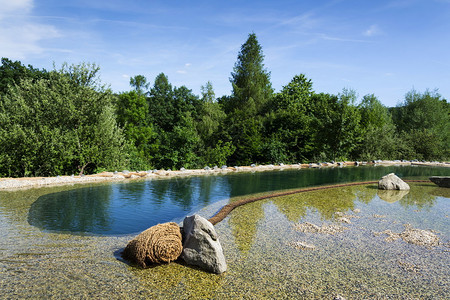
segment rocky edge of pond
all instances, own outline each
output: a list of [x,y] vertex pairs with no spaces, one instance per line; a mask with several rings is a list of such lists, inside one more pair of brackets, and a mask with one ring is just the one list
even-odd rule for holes
[[182,177],[206,175],[217,175],[235,172],[253,172],[290,169],[313,168],[354,166],[365,165],[418,165],[427,166],[450,167],[450,162],[425,162],[403,161],[398,160],[392,161],[386,161],[376,160],[378,161],[366,162],[351,161],[341,162],[327,162],[321,163],[299,164],[258,165],[254,164],[250,166],[238,166],[230,167],[226,166],[218,167],[216,166],[212,168],[207,166],[202,169],[186,169],[182,168],[176,171],[166,170],[130,171],[125,170],[120,172],[104,172],[92,175],[44,177],[4,178],[0,178],[0,190],[12,190],[26,188],[35,188],[47,186],[66,185],[101,182],[146,179],[165,179],[175,177]]

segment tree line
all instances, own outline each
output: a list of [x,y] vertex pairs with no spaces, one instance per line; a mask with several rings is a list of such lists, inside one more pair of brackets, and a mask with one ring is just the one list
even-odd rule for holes
[[164,73],[159,74],[151,85],[145,76],[137,75],[130,79],[131,90],[116,95],[99,79],[99,66],[92,64],[64,65],[60,68],[49,71],[4,58],[0,67],[0,176],[49,176],[128,169],[132,170],[198,168],[217,165],[249,165],[253,163],[290,163],[327,161],[387,159],[448,160],[450,152],[449,103],[436,91],[418,92],[412,89],[398,106],[391,108],[385,107],[374,94],[365,95],[359,102],[354,90],[345,89],[337,95],[313,91],[313,82],[303,74],[297,75],[278,92],[274,91],[270,79],[270,72],[265,68],[263,50],[253,32],[241,47],[230,78],[232,94],[216,98],[211,81],[201,87],[201,96],[196,95],[185,86],[173,87]]

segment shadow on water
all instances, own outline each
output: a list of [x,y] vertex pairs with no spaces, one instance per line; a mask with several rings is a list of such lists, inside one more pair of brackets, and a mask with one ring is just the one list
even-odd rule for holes
[[[231,174],[218,176],[205,176],[134,182],[130,183],[114,183],[105,185],[93,186],[48,194],[40,196],[30,207],[28,218],[30,224],[41,229],[58,232],[69,232],[83,234],[118,235],[136,233],[157,224],[174,220],[180,220],[185,216],[217,201],[257,193],[353,181],[376,180],[385,174],[393,172],[403,178],[426,178],[432,175],[444,175],[449,169],[443,168],[392,166],[385,167],[367,167],[326,168]],[[333,200],[305,199],[307,205],[316,205],[326,219],[330,214],[325,207],[319,207],[320,203]],[[341,199],[340,205],[350,205],[345,199],[350,198],[344,195],[335,195]],[[254,213],[255,217],[262,214],[262,209],[256,204]],[[405,201],[406,205],[411,202]],[[370,194],[369,190],[364,192]]]

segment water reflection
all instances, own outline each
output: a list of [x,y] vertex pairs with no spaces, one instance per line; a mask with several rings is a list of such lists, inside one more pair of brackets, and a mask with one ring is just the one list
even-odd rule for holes
[[264,201],[257,201],[257,202],[246,204],[245,210],[243,210],[237,214],[231,214],[228,222],[232,230],[234,241],[242,255],[246,255],[251,248],[254,243],[255,238],[258,226],[258,221],[264,218],[264,211],[263,207]]
[[[444,175],[449,170],[445,168],[425,168],[398,166],[388,167],[361,167],[310,169],[263,172],[182,178],[128,183],[117,183],[70,190],[65,192],[43,195],[30,207],[28,219],[30,224],[46,230],[81,232],[99,234],[120,234],[137,233],[156,224],[173,220],[181,220],[186,215],[194,212],[216,201],[257,193],[352,181],[375,180],[388,173],[394,173],[404,178],[425,178],[431,175]],[[334,209],[350,209],[352,205],[350,190],[335,195],[331,192],[323,198],[299,199],[301,206],[294,208],[279,203],[280,210],[285,210],[290,219],[301,218],[307,208],[317,209],[324,218],[330,218]],[[357,196],[360,201],[369,201],[376,191],[368,189],[358,192]],[[250,218],[256,219],[263,215],[262,208],[256,205]],[[245,235],[251,236],[252,229],[245,229],[249,231],[240,237],[244,246]],[[236,224],[233,228],[239,228],[242,220],[231,220]],[[409,200],[402,199],[401,202],[409,205]]]
[[331,220],[337,211],[344,212],[354,208],[355,195],[356,187],[345,187],[347,188],[321,190],[287,196],[273,199],[273,203],[278,207],[279,211],[285,215],[289,221],[296,222],[300,221],[306,214],[308,210],[318,212],[323,220]]
[[113,224],[109,213],[111,190],[111,186],[105,186],[100,189],[88,188],[77,189],[60,193],[55,193],[47,195],[41,197],[31,205],[28,217],[29,223],[39,228],[66,231],[73,231],[74,227],[79,232],[85,232],[110,231]]
[[[285,216],[287,220],[293,224],[303,222],[306,217],[312,214],[316,215],[320,221],[331,222],[335,222],[336,212],[342,212],[344,213],[355,210],[361,203],[367,206],[375,206],[380,205],[380,199],[389,206],[384,207],[389,211],[398,211],[399,206],[407,208],[405,212],[414,210],[419,211],[423,209],[428,209],[434,206],[437,200],[430,192],[437,190],[432,184],[412,185],[411,191],[378,191],[376,185],[358,186],[353,186],[338,188],[320,190],[267,199],[242,206],[234,210],[229,216],[228,223],[231,228],[234,241],[239,250],[242,255],[247,255],[255,243],[258,230],[258,224],[264,220],[266,222],[271,220],[271,216],[264,214],[264,205],[269,202],[276,206],[279,212]],[[243,197],[238,197],[230,200],[240,199]],[[375,202],[378,204],[371,204]]]
[[102,234],[121,234],[136,233],[159,223],[170,221],[177,218],[181,218],[187,214],[200,209],[213,201],[222,200],[230,194],[230,189],[227,177],[194,177],[171,180],[144,181],[127,184],[113,184],[97,186],[44,195],[38,198],[30,207],[28,218],[30,224],[42,229],[56,231],[69,231],[79,233]]
[[396,202],[400,200],[409,193],[409,190],[378,190],[377,194],[379,197],[381,199],[387,202],[392,203]]

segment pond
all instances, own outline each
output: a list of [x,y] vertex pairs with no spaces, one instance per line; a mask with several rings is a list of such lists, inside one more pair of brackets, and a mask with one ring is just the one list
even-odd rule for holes
[[[263,200],[239,207],[216,226],[229,269],[221,275],[210,274],[177,262],[144,270],[129,266],[120,259],[120,252],[135,234],[93,232],[94,225],[82,227],[90,230],[66,229],[32,225],[31,217],[37,202],[50,196],[60,195],[60,202],[77,193],[85,198],[87,191],[106,188],[108,196],[117,195],[123,197],[128,185],[114,183],[75,187],[60,187],[33,189],[14,192],[0,192],[0,298],[23,299],[74,298],[79,299],[98,298],[121,299],[221,299],[233,297],[239,299],[331,299],[337,295],[350,299],[449,299],[450,270],[450,189],[440,188],[431,183],[411,183],[411,190],[406,193],[385,193],[377,190],[374,184],[322,190]],[[277,189],[292,189],[311,184],[310,178],[316,178],[315,184],[328,184],[328,180],[355,181],[376,179],[392,171],[404,178],[418,179],[434,175],[449,175],[450,169],[436,168],[386,167],[364,168],[353,168],[288,171],[203,177],[210,184],[200,183],[199,177],[160,181],[165,187],[159,190],[155,187],[156,181],[131,183],[144,186],[142,194],[148,191],[180,207],[180,214],[169,220],[181,221],[185,213],[197,213],[208,218],[230,201],[262,195]],[[432,245],[420,245],[393,238],[391,234],[399,234],[409,227],[429,231],[440,240]],[[116,217],[109,206],[112,198],[99,196],[106,204],[92,215],[104,216],[100,223],[112,229]],[[299,229],[305,222],[319,227],[336,226],[342,229],[331,234],[326,232],[305,232]],[[141,196],[141,209],[155,201]],[[178,195],[187,202],[173,200],[173,195]],[[81,220],[77,217],[66,223],[75,224]],[[328,177],[323,175],[328,172],[341,172]],[[186,188],[184,192],[177,190],[177,185]],[[277,180],[282,187],[270,185]],[[342,216],[348,219],[349,223],[339,220]],[[68,217],[77,213],[69,210]],[[96,224],[91,221],[82,221],[86,224]],[[365,171],[368,177],[359,177]],[[90,208],[86,203],[79,207]]]
[[61,192],[53,193],[41,196],[31,206],[28,220],[30,224],[41,229],[59,232],[68,232],[80,234],[89,234],[112,235],[138,233],[156,224],[182,218],[187,215],[217,201],[239,196],[262,192],[297,188],[311,186],[344,182],[375,180],[388,173],[393,172],[402,178],[426,178],[432,175],[443,175],[448,170],[441,168],[392,166],[388,167],[360,166],[362,167],[330,168],[318,168],[237,174],[231,174],[224,176],[205,176],[199,177],[177,178],[166,180],[144,181],[124,184],[120,183],[82,188]]

